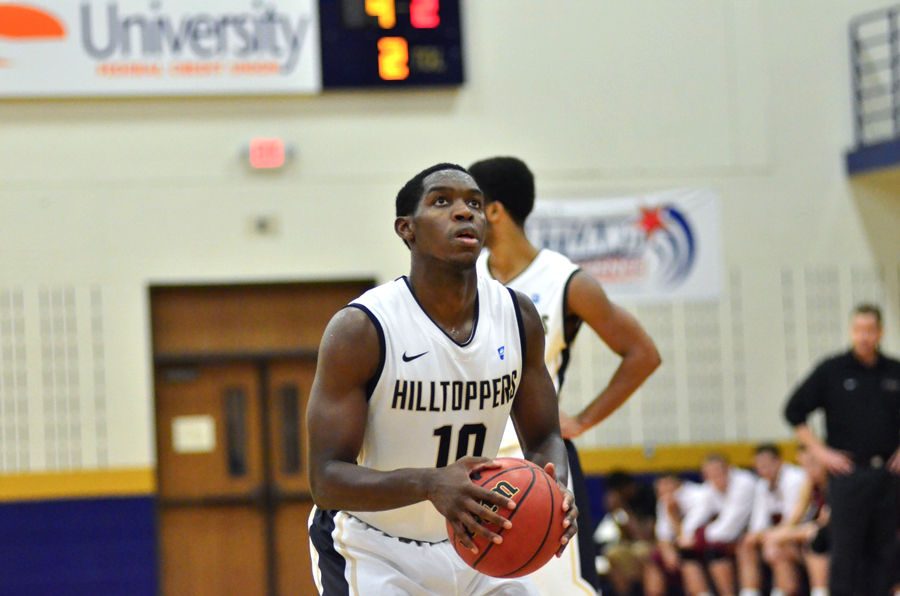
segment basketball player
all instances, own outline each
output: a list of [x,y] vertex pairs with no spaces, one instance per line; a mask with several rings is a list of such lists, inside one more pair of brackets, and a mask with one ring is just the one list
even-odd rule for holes
[[745,531],[750,520],[754,498],[755,478],[749,471],[730,466],[723,454],[711,453],[704,458],[701,468],[706,494],[705,505],[692,511],[684,518],[677,542],[681,550],[682,568],[685,590],[689,594],[710,593],[703,567],[707,568],[719,596],[734,595],[735,575],[733,556],[738,540]]
[[[736,555],[740,585],[740,596],[760,596],[762,581],[760,569],[763,542],[765,531],[779,524],[793,513],[806,483],[806,475],[802,468],[783,461],[777,444],[763,443],[755,448],[754,467],[758,477],[756,484],[748,530],[739,542]],[[782,596],[796,592],[800,581],[794,561],[782,557],[770,565],[773,577],[773,596]]]
[[[514,509],[511,499],[471,483],[469,474],[491,467],[510,413],[531,460],[541,465],[565,487],[568,474],[565,448],[561,439],[553,384],[543,364],[543,334],[539,316],[528,299],[476,274],[475,263],[482,246],[485,228],[483,195],[465,168],[443,163],[418,173],[397,193],[395,231],[412,252],[410,274],[369,291],[334,316],[324,333],[308,408],[311,488],[316,505],[310,519],[313,568],[318,588],[324,594],[537,594],[528,579],[495,579],[476,572],[461,560],[447,539],[446,519],[465,548],[478,552],[469,536],[480,535],[500,545],[502,536],[489,530],[481,521],[508,528],[512,524],[486,507]],[[564,531],[558,555],[578,529],[572,493],[563,491]]]
[[[569,560],[552,561],[532,576],[545,594],[559,594],[561,585],[571,586],[570,593],[592,593],[598,586],[591,523],[587,517],[589,501],[575,448],[571,441],[609,416],[629,397],[660,364],[660,357],[651,339],[632,316],[611,302],[600,285],[563,255],[546,249],[538,250],[526,237],[524,224],[534,205],[535,191],[533,175],[525,163],[515,157],[497,157],[477,162],[470,167],[470,172],[485,195],[488,232],[485,251],[478,264],[480,274],[499,281],[531,298],[541,316],[546,334],[544,359],[557,390],[561,388],[569,355],[569,347],[584,320],[622,360],[608,384],[590,404],[574,417],[559,413],[562,433],[568,451],[572,486],[582,516],[581,533],[576,539],[577,548],[569,548],[566,556]],[[520,453],[516,434],[509,424],[500,450],[502,455],[516,455]]]

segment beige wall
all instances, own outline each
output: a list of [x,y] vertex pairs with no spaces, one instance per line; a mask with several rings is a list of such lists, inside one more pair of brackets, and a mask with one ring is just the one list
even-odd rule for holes
[[[887,348],[900,353],[900,185],[887,182],[848,183],[842,155],[851,142],[847,24],[852,15],[883,4],[868,0],[674,0],[539,2],[467,1],[464,8],[468,82],[455,91],[327,93],[317,97],[28,101],[0,101],[0,301],[0,343],[12,356],[2,364],[19,375],[0,387],[0,471],[135,465],[153,463],[147,285],[154,282],[337,278],[371,276],[384,280],[405,272],[408,253],[392,233],[393,195],[408,176],[436,161],[468,162],[497,153],[517,154],[530,162],[537,175],[541,197],[599,197],[686,186],[712,187],[722,196],[726,293],[718,304],[630,305],[660,340],[667,368],[609,424],[584,439],[584,445],[752,439],[787,435],[778,410],[790,385],[820,356],[841,346],[846,313],[858,298],[878,299],[887,307]],[[580,342],[564,397],[568,410],[591,397],[614,362],[589,335]],[[295,144],[300,154],[288,168],[273,174],[247,171],[238,155],[241,143],[257,135],[277,135]],[[270,238],[252,234],[250,221],[259,214],[277,217],[279,232]],[[675,412],[675,421],[654,417],[661,407]]]

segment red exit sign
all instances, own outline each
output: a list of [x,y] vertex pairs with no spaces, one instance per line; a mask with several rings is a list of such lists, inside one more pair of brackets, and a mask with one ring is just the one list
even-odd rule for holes
[[255,169],[278,169],[285,165],[287,158],[292,154],[291,147],[287,146],[283,140],[279,138],[260,137],[250,139],[248,155],[250,166]]

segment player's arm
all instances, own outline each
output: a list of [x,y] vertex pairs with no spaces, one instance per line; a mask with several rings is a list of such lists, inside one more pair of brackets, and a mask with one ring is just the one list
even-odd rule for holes
[[579,271],[574,274],[569,283],[566,305],[568,312],[577,316],[588,324],[597,334],[622,360],[607,385],[592,402],[573,418],[563,417],[563,437],[575,438],[609,416],[626,401],[661,363],[661,359],[653,341],[633,316],[625,310],[611,302],[600,284],[585,272]]
[[812,500],[814,486],[814,482],[812,478],[807,476],[799,492],[792,510],[789,517],[784,518],[780,525],[793,526],[799,525]]
[[522,294],[514,292],[522,317],[525,339],[525,350],[522,375],[513,403],[511,416],[526,458],[542,466],[551,476],[555,476],[565,496],[563,506],[566,516],[563,522],[567,529],[562,539],[563,546],[577,533],[576,517],[578,513],[572,493],[566,488],[568,476],[568,462],[566,449],[561,437],[559,425],[558,401],[554,387],[543,359],[544,349],[544,332],[540,317],[532,302]]
[[474,549],[464,530],[496,540],[500,538],[475,521],[475,513],[486,522],[507,526],[506,519],[482,507],[480,500],[508,508],[511,500],[471,483],[468,473],[490,461],[483,458],[466,458],[444,468],[411,468],[381,471],[357,465],[356,461],[365,435],[368,407],[366,386],[378,371],[381,348],[376,329],[365,313],[355,308],[344,308],[331,320],[324,333],[307,411],[309,446],[310,486],[314,501],[319,508],[337,510],[375,511],[398,508],[429,499],[451,523],[467,548]]
[[705,534],[707,541],[726,543],[735,542],[743,532],[750,518],[754,500],[754,482],[748,478],[730,478],[729,485],[721,510],[716,518],[706,526]]

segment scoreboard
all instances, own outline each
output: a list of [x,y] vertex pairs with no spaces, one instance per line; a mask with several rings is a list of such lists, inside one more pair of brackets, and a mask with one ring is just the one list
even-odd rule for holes
[[319,0],[322,86],[323,90],[349,88],[390,88],[461,85],[464,80],[459,0]]

